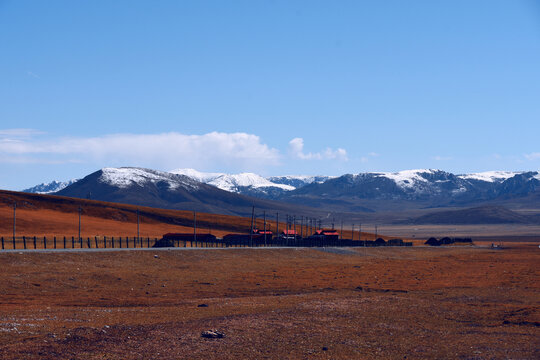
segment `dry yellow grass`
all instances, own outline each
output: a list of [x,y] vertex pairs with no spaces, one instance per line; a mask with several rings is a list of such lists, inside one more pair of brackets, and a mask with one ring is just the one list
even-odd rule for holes
[[[0,357],[4,359],[153,359],[235,359],[242,358],[264,359],[373,359],[377,358],[440,359],[498,359],[506,358],[539,359],[540,319],[540,254],[536,247],[521,245],[501,251],[475,248],[394,248],[342,249],[335,253],[313,249],[251,249],[89,252],[75,253],[0,253],[3,280],[0,284]],[[214,327],[227,335],[222,339],[202,339],[200,333]]]

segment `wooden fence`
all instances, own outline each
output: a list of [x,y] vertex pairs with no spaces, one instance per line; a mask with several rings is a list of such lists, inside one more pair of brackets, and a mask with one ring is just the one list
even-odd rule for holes
[[220,248],[241,247],[363,247],[386,246],[412,246],[412,243],[400,241],[385,241],[381,239],[375,241],[312,237],[304,238],[270,237],[243,235],[234,235],[214,239],[206,237],[197,238],[196,236],[189,240],[171,240],[164,245],[160,239],[147,237],[115,237],[101,236],[81,238],[73,236],[38,237],[34,236],[4,237],[0,238],[2,250],[17,249],[124,249],[160,247]]

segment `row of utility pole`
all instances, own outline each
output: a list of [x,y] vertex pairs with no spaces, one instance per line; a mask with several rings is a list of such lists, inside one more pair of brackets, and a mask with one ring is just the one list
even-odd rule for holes
[[[16,225],[17,215],[16,217],[17,204],[15,201],[13,204],[13,239],[17,238],[16,237]],[[78,238],[80,243],[82,241],[81,232],[81,220],[82,208],[80,205],[78,208]],[[140,238],[140,220],[139,209],[136,210],[137,228],[137,239],[139,242]]]
[[[297,224],[300,230],[299,235],[304,238],[304,230],[306,235],[312,234],[316,231],[322,229],[322,220],[317,218],[300,216],[300,224],[298,224],[298,220],[296,216],[285,214],[285,231],[292,231],[297,235]],[[255,225],[257,217],[255,214],[255,208],[252,207],[251,223],[250,228],[251,229],[250,234],[252,235],[255,230]],[[263,211],[263,231],[265,235],[265,242],[266,240],[267,222],[266,211]],[[279,213],[276,213],[276,235],[279,235],[279,228],[280,224],[279,219]],[[352,224],[351,233],[351,239],[354,240],[355,224]],[[343,239],[343,220],[341,220],[340,233],[340,238]],[[359,235],[357,240],[361,240],[362,225],[360,223],[358,230]],[[335,230],[335,218],[333,218],[331,225],[332,230]],[[375,224],[375,240],[378,236],[377,234],[378,228]],[[252,240],[252,236],[250,236],[250,240]]]
[[[299,219],[300,223],[298,224],[298,220],[296,216],[287,214],[285,216],[285,231],[288,235],[292,230],[294,235],[299,235],[304,238],[304,230],[306,237],[318,230],[322,229],[322,220],[312,217],[307,217],[301,216]],[[255,230],[254,225],[256,222],[255,208],[253,205],[252,209],[250,231],[250,244],[253,240],[253,235]],[[16,219],[17,203],[13,202],[13,239],[16,239]],[[80,243],[82,241],[81,232],[81,223],[82,207],[78,206],[78,238]],[[194,241],[197,241],[197,214],[194,210],[193,215],[193,231]],[[137,235],[137,240],[140,241],[140,214],[139,209],[136,209]],[[268,229],[266,211],[263,211],[263,225],[264,239],[266,244],[266,234]],[[279,211],[276,214],[276,235],[279,235],[279,228],[280,224],[279,217]],[[354,240],[355,224],[352,224],[351,231],[351,239]],[[340,234],[340,238],[343,239],[343,220],[341,220]],[[331,225],[333,231],[335,228],[335,218],[333,218]],[[361,240],[361,233],[362,229],[360,224],[358,229],[359,233],[359,240]],[[375,225],[375,239],[378,235],[378,227]],[[297,223],[300,229],[300,234],[297,233]]]

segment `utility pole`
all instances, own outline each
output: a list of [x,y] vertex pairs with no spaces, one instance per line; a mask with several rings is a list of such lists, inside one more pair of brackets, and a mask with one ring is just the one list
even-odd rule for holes
[[15,244],[16,230],[16,212],[17,204],[16,201],[13,205],[13,241]]
[[194,227],[193,225],[194,231],[194,238],[195,246],[197,246],[196,242],[197,242],[196,230],[197,226],[196,221],[196,213],[195,211],[193,212],[194,218]]
[[79,206],[78,211],[78,234],[79,242],[82,248],[81,230],[81,214],[82,210],[81,206]]
[[279,239],[279,214],[277,211],[276,216],[276,235]]
[[[364,240],[364,245],[363,243],[364,247],[364,255],[366,255],[366,244],[367,240],[368,239]],[[361,223],[360,225],[360,240],[361,238]]]
[[264,225],[264,237],[265,247],[267,243],[266,232],[266,213],[267,212],[263,211]]
[[139,224],[139,210],[138,208],[136,212],[137,214],[137,242],[141,241],[140,240]]
[[254,206],[252,206],[251,224],[250,233],[250,246],[254,245],[253,244],[253,230],[254,214]]

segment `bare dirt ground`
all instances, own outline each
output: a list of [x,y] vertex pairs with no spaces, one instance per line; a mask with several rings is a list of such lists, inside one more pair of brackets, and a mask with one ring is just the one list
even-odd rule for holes
[[[62,253],[0,253],[2,276],[0,287],[0,358],[5,359],[300,359],[540,359],[540,250],[537,245],[523,243],[501,250],[472,247],[433,248],[424,247],[321,250],[313,249],[241,249],[169,251],[134,251]],[[216,329],[226,334],[222,339],[201,338],[201,331]]]

